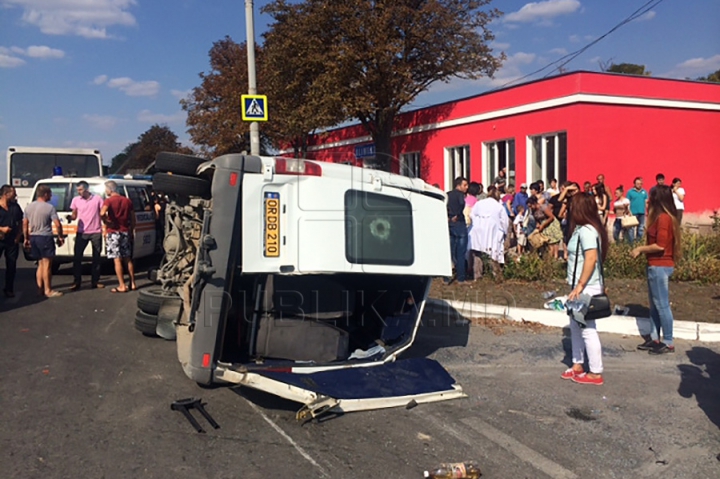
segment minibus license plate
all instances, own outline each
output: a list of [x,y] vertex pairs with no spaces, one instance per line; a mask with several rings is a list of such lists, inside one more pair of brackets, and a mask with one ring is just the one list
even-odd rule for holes
[[265,205],[264,254],[265,257],[279,257],[280,253],[280,195],[276,192],[264,192]]

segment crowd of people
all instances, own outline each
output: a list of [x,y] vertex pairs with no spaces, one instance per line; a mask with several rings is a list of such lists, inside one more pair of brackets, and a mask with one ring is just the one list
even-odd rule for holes
[[[85,249],[89,243],[92,250],[91,289],[101,289],[105,286],[99,282],[103,227],[105,226],[105,240],[107,257],[113,260],[118,283],[117,287],[110,289],[115,294],[137,289],[132,258],[133,247],[131,233],[135,227],[135,217],[132,201],[119,193],[117,183],[109,180],[105,184],[106,199],[92,192],[87,182],[81,181],[76,185],[77,194],[71,202],[71,214],[67,219],[78,222],[74,248],[74,281],[69,291],[76,291],[82,287],[82,263]],[[15,187],[4,185],[0,189],[0,256],[4,254],[6,259],[6,267],[3,291],[5,297],[15,297],[16,264],[21,246],[25,251],[27,256],[37,262],[36,279],[37,295],[52,298],[62,296],[63,292],[52,289],[52,265],[56,252],[56,245],[63,246],[66,239],[58,213],[51,202],[52,190],[46,185],[38,185],[35,200],[27,206],[24,212],[17,203]],[[129,283],[125,282],[125,268],[128,272]]]
[[[643,178],[636,177],[627,192],[622,184],[611,190],[605,183],[604,174],[597,175],[595,184],[585,181],[582,190],[577,182],[567,181],[560,184],[556,179],[550,180],[548,188],[542,179],[529,184],[522,183],[516,192],[515,186],[507,181],[504,167],[487,190],[482,184],[461,177],[455,178],[453,191],[448,192],[448,215],[450,227],[452,255],[457,281],[475,280],[483,275],[483,264],[490,263],[493,276],[502,280],[502,269],[506,256],[519,260],[522,255],[532,250],[560,261],[568,261],[572,199],[579,194],[591,197],[595,201],[597,214],[603,227],[611,231],[613,241],[632,244],[644,237],[648,210],[649,196],[659,186],[665,186],[664,174],[656,175],[656,184],[648,191],[643,188]],[[671,190],[677,221],[681,223],[684,210],[685,192],[680,178],[673,178]],[[462,256],[466,261],[459,261]]]
[[[578,183],[569,181],[560,184],[553,178],[547,189],[541,179],[529,185],[522,183],[518,192],[508,182],[504,168],[484,193],[484,186],[461,177],[454,179],[454,189],[448,193],[447,212],[451,243],[451,252],[455,273],[446,283],[474,281],[485,274],[484,264],[490,263],[493,279],[502,280],[502,271],[506,256],[518,258],[531,248],[567,263],[567,281],[571,289],[566,301],[580,302],[580,307],[569,311],[574,365],[560,376],[578,383],[599,385],[603,384],[602,348],[594,319],[587,319],[585,315],[593,298],[605,294],[602,264],[608,252],[609,245],[608,220],[613,216],[612,233],[614,241],[625,241],[635,245],[630,254],[634,257],[645,254],[648,264],[647,273],[652,331],[637,348],[653,354],[673,353],[673,317],[669,300],[668,279],[681,252],[681,226],[685,194],[680,178],[673,179],[672,186],[665,185],[665,175],[657,174],[655,184],[649,192],[644,189],[642,177],[635,178],[627,194],[621,184],[614,191],[614,199],[610,198],[603,174],[598,175],[595,183],[585,182],[581,191]],[[583,371],[586,353],[590,371]]]

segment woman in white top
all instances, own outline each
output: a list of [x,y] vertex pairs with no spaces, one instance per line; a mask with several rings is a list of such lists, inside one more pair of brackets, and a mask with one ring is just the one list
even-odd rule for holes
[[682,223],[682,219],[684,211],[684,207],[685,191],[682,186],[682,182],[680,178],[674,178],[672,182],[672,186],[673,196],[674,201],[677,212],[677,218],[679,223]]
[[[575,195],[572,201],[570,228],[573,232],[568,244],[567,282],[573,289],[568,296],[568,301],[582,299],[582,296],[592,296],[604,293],[601,263],[605,258],[608,248],[608,235],[597,213],[597,205],[593,197],[588,195]],[[594,319],[586,319],[570,313],[570,324],[573,366],[562,373],[561,377],[581,384],[600,385],[604,383],[603,376],[602,348]],[[584,372],[584,366],[586,352],[590,371]]]
[[633,234],[634,228],[628,228],[624,229],[622,226],[622,218],[631,214],[630,211],[630,200],[624,196],[624,189],[622,185],[615,190],[615,200],[613,204],[613,208],[615,216],[615,220],[613,226],[613,238],[616,244],[620,241],[620,233],[623,232],[623,239],[629,243],[633,243]]

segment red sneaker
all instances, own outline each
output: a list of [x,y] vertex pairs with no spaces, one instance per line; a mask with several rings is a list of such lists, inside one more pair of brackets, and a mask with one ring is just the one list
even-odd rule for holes
[[582,373],[571,378],[573,382],[581,384],[603,385],[604,383],[602,376],[594,377],[589,377],[586,373]]
[[577,376],[585,373],[580,373],[571,368],[570,368],[561,374],[561,378],[564,379],[572,379]]

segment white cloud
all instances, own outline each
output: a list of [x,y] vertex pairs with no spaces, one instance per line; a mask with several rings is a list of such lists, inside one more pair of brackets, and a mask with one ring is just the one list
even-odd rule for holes
[[160,124],[167,123],[167,124],[184,122],[186,118],[186,112],[182,111],[170,115],[155,113],[153,113],[149,110],[146,109],[139,112],[137,118],[138,121],[144,123]]
[[64,51],[46,46],[31,46],[26,49],[15,46],[9,48],[5,47],[0,47],[0,67],[10,68],[20,66],[27,62],[18,56],[24,56],[32,58],[46,59],[51,58],[62,58],[66,55]]
[[720,54],[718,54],[708,58],[692,58],[678,64],[671,70],[659,76],[677,78],[693,78],[706,75],[720,69]]
[[51,48],[47,46],[29,46],[26,51],[27,56],[34,58],[62,58],[65,56],[65,52],[62,50]]
[[108,76],[103,74],[95,77],[92,83],[96,85],[101,85],[108,81]]
[[582,4],[577,0],[546,0],[546,1],[526,3],[520,10],[507,14],[504,18],[505,22],[531,23],[533,22],[548,21],[555,17],[573,13],[579,9]]
[[569,36],[569,41],[572,43],[579,43],[581,40],[580,36],[575,34]]
[[651,10],[634,20],[637,21],[647,21],[651,20],[656,17],[656,12],[652,10]]
[[[119,89],[129,96],[154,96],[159,92],[160,86],[159,82],[155,81],[135,81],[128,77],[111,78],[107,83],[107,87]],[[100,84],[104,83],[103,75],[95,78],[95,82],[103,81],[95,84]]]
[[597,64],[602,61],[602,57],[598,56],[596,56],[588,60],[588,62],[593,64]]
[[120,120],[119,118],[107,115],[85,114],[81,117],[93,127],[102,130],[110,130],[114,128]]
[[39,27],[43,33],[54,35],[75,35],[87,38],[108,38],[107,27],[116,25],[129,26],[137,25],[135,18],[128,10],[133,6],[137,4],[136,0],[0,0],[0,5],[7,7],[19,7],[23,9],[22,19],[25,23]]
[[568,53],[567,49],[563,48],[554,48],[550,50],[549,53],[551,53],[559,55],[565,55]]
[[191,89],[187,90],[183,90],[171,89],[170,91],[171,95],[175,97],[180,100],[188,98],[191,95],[192,91]]
[[15,56],[11,50],[5,47],[0,47],[0,68],[14,68],[22,65],[26,63],[22,58]]

